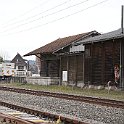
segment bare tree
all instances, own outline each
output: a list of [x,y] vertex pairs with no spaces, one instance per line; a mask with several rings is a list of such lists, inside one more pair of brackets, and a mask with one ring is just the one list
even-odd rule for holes
[[0,56],[3,60],[3,61],[8,59],[9,57],[8,52],[4,51],[0,51]]
[[0,63],[3,62],[3,57],[0,56]]

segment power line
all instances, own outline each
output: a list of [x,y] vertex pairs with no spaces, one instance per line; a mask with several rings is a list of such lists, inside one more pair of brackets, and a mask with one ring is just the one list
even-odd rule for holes
[[43,26],[47,25],[51,23],[54,23],[55,22],[66,18],[77,14],[87,10],[94,7],[106,2],[110,0],[105,0],[103,1],[102,1],[93,5],[81,10],[71,14],[69,14],[60,18],[56,19],[53,20],[48,22],[41,25],[33,26],[35,27],[28,28],[24,30],[19,31],[7,34],[7,35],[16,34],[14,33],[19,33],[31,30],[42,27]]
[[[73,0],[68,0],[64,2],[51,8],[37,14],[32,16],[25,19],[20,20],[9,24],[9,25],[1,26],[4,28],[10,25],[11,26],[12,25],[19,23],[23,21],[25,21],[31,19],[40,15],[47,12],[55,9]],[[35,6],[33,9],[25,13],[27,13],[28,13],[33,10],[37,8]],[[26,14],[24,13],[23,15],[22,13],[22,16]],[[47,1],[48,1],[49,0],[47,0]],[[13,20],[14,20],[14,19],[13,18]]]
[[9,24],[2,25],[2,27],[8,27],[6,26],[10,25],[14,23],[10,23],[12,21],[19,18],[20,17],[24,16],[29,13],[38,8],[38,7],[43,5],[47,3],[49,0],[44,0],[46,1],[39,4],[39,5],[34,7],[26,12],[20,15],[19,16],[12,19],[11,19],[7,22],[5,22]]
[[21,27],[19,26],[23,26],[34,22],[47,17],[58,13],[66,10],[71,8],[82,4],[90,0],[84,0],[86,1],[82,1],[73,5],[67,7],[63,9],[61,9],[57,11],[46,15],[33,20],[26,22],[11,28],[3,31],[0,33],[4,32],[8,32],[6,31],[14,29]]

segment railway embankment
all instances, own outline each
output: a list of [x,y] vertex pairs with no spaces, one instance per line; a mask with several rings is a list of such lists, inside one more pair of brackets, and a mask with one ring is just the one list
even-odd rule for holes
[[38,96],[27,94],[23,94],[14,92],[4,91],[0,91],[0,101],[8,102],[12,104],[15,104],[21,106],[30,108],[36,110],[45,111],[43,112],[48,112],[52,113],[57,114],[71,118],[75,118],[79,120],[87,122],[93,124],[123,124],[124,122],[124,109],[112,107],[102,106],[100,105],[87,103],[78,101],[62,99],[53,97],[45,96]]

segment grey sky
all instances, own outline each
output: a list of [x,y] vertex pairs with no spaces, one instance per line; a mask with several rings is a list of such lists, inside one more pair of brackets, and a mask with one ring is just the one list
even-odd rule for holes
[[[121,5],[124,5],[124,0],[60,0],[5,0],[0,0],[0,44],[1,42],[0,49],[0,54],[6,59],[12,59],[17,53],[18,52],[22,55],[23,55],[50,42],[60,37],[63,37],[80,33],[87,32],[93,30],[95,30],[101,33],[109,32],[110,31],[115,30],[121,27]],[[34,57],[29,57],[26,59],[34,59]]]

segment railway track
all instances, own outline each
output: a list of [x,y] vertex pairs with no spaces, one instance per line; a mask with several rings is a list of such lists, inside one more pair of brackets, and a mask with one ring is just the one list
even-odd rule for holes
[[14,110],[18,108],[19,110],[19,107],[18,107],[14,105],[9,104],[4,102],[0,102],[0,105],[4,105],[2,106],[0,106],[0,124],[4,124],[2,123],[7,124],[49,124],[47,123],[52,124],[54,124],[52,120],[48,120],[47,118],[39,117],[39,116],[26,113],[23,109],[20,108],[20,110],[22,111]]
[[[11,115],[10,113],[6,114],[8,113],[4,114],[6,113],[1,114],[0,112],[0,120],[1,118],[3,122],[9,122],[11,124],[11,123],[14,124],[59,124],[61,123],[56,123],[56,122],[59,118],[63,124],[90,124],[86,122],[82,122],[75,119],[71,119],[67,117],[61,116],[61,117],[58,115],[52,114],[47,112],[43,112],[27,108],[21,106],[15,105],[8,103],[0,101],[0,105],[3,106],[4,106],[11,109]],[[43,121],[40,121],[42,120],[40,119],[36,119],[32,118],[32,116],[30,117],[28,114],[27,118],[28,116],[28,119],[25,118],[27,116],[25,115],[24,114],[25,113],[32,115],[36,117],[34,118],[38,117],[42,118],[42,119],[43,120],[44,117],[45,118],[47,118],[46,122],[45,120]],[[21,115],[20,111],[21,112],[23,112],[23,115],[24,118],[11,116],[12,115]],[[12,110],[16,110],[19,112],[12,112]],[[51,121],[48,121],[49,120]]]
[[23,120],[19,118],[18,118],[8,115],[7,115],[0,113],[0,124],[34,124],[36,123],[25,121],[27,120]]
[[0,87],[0,90],[15,92],[20,93],[35,95],[39,96],[44,95],[42,96],[47,96],[59,98],[70,100],[81,101],[81,102],[85,102],[93,104],[97,104],[99,105],[113,107],[120,108],[124,109],[124,101],[119,101],[115,100],[105,99],[90,97],[76,95],[72,95],[61,93],[56,93],[44,91],[40,91],[28,89],[13,88],[11,87]]
[[0,106],[0,124],[44,124],[42,123],[47,124],[49,123],[50,124],[54,124],[52,122],[50,123],[50,121],[47,121],[43,119],[40,119],[39,117],[32,115],[26,113],[11,109],[7,107]]
[[[55,124],[55,122],[54,121],[47,118],[42,116],[35,115],[33,115],[37,113],[32,113],[33,110],[29,112],[30,111],[25,108],[25,111],[23,107],[23,109],[18,106],[17,106],[3,102],[0,102],[0,105],[3,105],[1,106],[0,107],[0,124],[2,123],[6,124],[4,123],[9,124],[7,123],[12,124],[49,124],[47,123],[51,124]],[[32,114],[29,114],[30,113]]]

